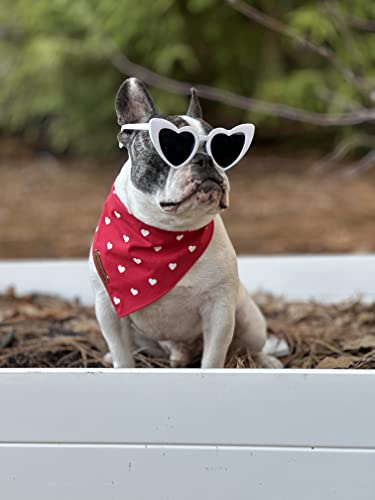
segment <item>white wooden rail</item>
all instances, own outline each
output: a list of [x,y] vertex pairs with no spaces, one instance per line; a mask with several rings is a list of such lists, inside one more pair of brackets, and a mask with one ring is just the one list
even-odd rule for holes
[[[361,294],[364,300],[375,300],[375,255],[351,256],[335,255],[337,256],[321,256],[239,257],[238,262],[241,279],[251,292],[261,289],[293,299],[304,300],[313,299],[327,302],[344,300],[355,295]],[[13,284],[19,293],[25,293],[36,290],[48,293],[55,293],[70,299],[78,297],[85,303],[92,303],[92,295],[88,277],[88,269],[87,260],[81,259],[62,260],[0,261],[0,291]]]
[[[375,500],[375,371],[329,370],[50,370],[1,369],[0,374],[0,500],[227,500],[232,497],[238,500]],[[241,276],[250,290],[261,288],[296,299],[339,300],[361,293],[366,300],[375,300],[375,256],[361,257],[314,257],[242,258],[239,263]],[[37,291],[60,294],[68,298],[78,296],[87,303],[91,302],[86,265],[84,261],[40,262],[0,262],[0,290],[12,284],[21,292]]]

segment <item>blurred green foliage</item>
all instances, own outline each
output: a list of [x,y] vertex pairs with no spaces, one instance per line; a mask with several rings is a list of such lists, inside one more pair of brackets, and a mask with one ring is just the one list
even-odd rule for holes
[[[299,47],[290,39],[256,24],[234,10],[224,0],[65,0],[2,0],[0,15],[0,127],[7,132],[21,132],[31,139],[41,141],[56,151],[68,150],[81,153],[104,153],[116,148],[115,134],[117,130],[114,109],[114,95],[125,76],[112,65],[111,58],[114,50],[120,49],[133,61],[164,75],[178,79],[215,86],[259,99],[283,103],[319,112],[336,113],[367,105],[366,98],[331,65],[318,56]],[[375,33],[351,27],[348,18],[364,20],[375,19],[375,2],[371,0],[345,0],[333,2],[259,0],[251,4],[287,23],[290,28],[314,42],[331,48],[341,62],[370,82],[375,83]],[[230,124],[245,119],[254,119],[262,124],[265,135],[275,133],[281,121],[213,103],[204,103],[208,116],[216,123]],[[187,98],[156,89],[151,89],[159,108],[164,112],[183,113],[186,108]]]

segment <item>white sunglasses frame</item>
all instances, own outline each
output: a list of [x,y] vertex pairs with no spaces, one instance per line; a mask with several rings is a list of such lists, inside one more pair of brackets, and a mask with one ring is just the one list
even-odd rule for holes
[[[238,163],[248,151],[253,139],[255,131],[255,125],[248,123],[239,125],[229,130],[222,128],[213,128],[208,135],[202,135],[197,132],[195,128],[189,125],[179,128],[169,121],[161,118],[153,118],[147,123],[125,124],[121,126],[121,132],[124,130],[139,130],[148,131],[152,143],[160,157],[171,167],[175,169],[179,169],[189,163],[199,149],[201,143],[205,141],[205,148],[207,153],[211,158],[216,166],[224,171],[228,170]],[[159,131],[166,128],[178,133],[187,131],[195,137],[195,143],[191,153],[185,161],[177,166],[168,161],[161,148],[159,140]],[[225,167],[223,167],[216,162],[211,150],[211,143],[214,137],[218,134],[224,134],[228,136],[241,132],[245,138],[244,144],[240,154],[233,163]],[[123,146],[120,142],[120,147]]]

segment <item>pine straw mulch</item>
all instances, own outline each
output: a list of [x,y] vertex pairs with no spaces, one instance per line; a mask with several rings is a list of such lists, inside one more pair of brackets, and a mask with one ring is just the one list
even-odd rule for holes
[[[107,350],[96,321],[93,308],[83,306],[78,303],[70,303],[54,297],[35,295],[17,297],[11,289],[0,297],[0,367],[6,368],[25,367],[53,367],[57,368],[72,367],[104,367],[103,356]],[[375,304],[364,304],[357,300],[350,301],[335,305],[324,305],[316,303],[287,303],[281,298],[265,294],[257,294],[256,299],[266,316],[270,333],[287,341],[290,347],[290,354],[282,359],[285,368],[375,368]],[[228,358],[226,366],[232,368],[249,368],[256,367],[251,357],[232,354]],[[138,353],[136,359],[138,367],[168,367],[166,360],[154,359]]]

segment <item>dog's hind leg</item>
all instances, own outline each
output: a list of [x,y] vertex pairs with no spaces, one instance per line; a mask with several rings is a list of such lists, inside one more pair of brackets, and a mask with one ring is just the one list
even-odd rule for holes
[[273,356],[262,352],[264,346],[267,338],[267,331],[265,318],[258,307],[250,297],[242,282],[240,286],[235,318],[235,329],[233,341],[230,349],[234,351],[244,352],[249,351],[253,358],[258,368],[282,368],[281,362]]

